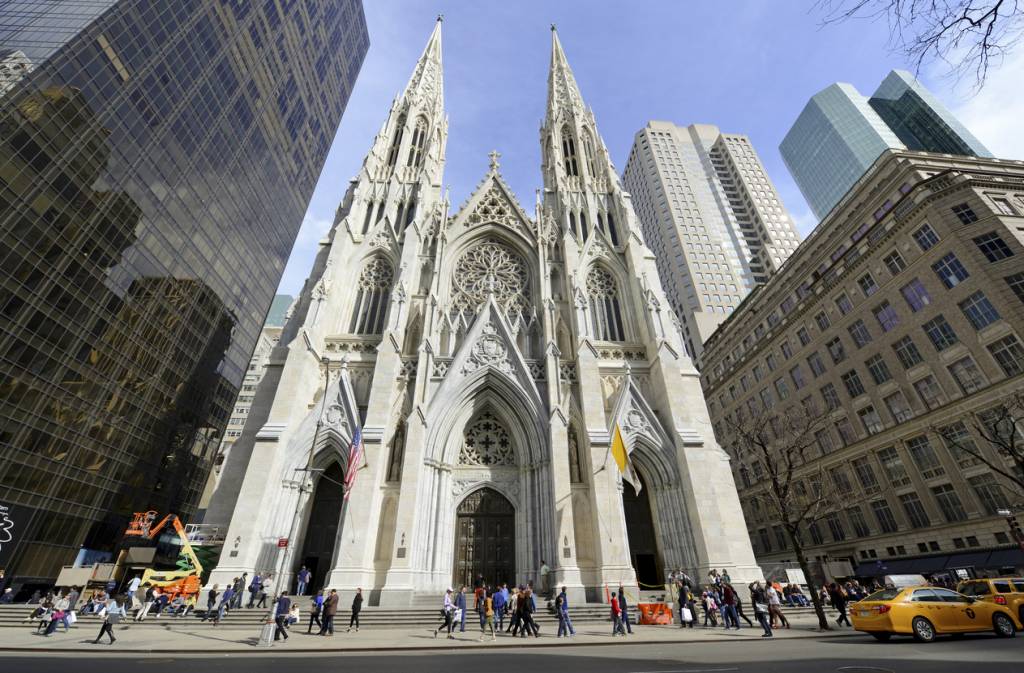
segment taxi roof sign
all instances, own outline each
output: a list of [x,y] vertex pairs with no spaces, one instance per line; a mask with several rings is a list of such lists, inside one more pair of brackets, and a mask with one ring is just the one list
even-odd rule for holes
[[902,574],[900,575],[886,575],[884,579],[885,585],[897,588],[904,588],[914,586],[928,585],[929,583],[921,574]]

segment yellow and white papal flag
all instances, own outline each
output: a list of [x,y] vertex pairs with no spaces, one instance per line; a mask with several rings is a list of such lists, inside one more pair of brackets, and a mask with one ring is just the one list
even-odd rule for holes
[[636,494],[639,494],[641,490],[641,484],[640,480],[636,474],[629,456],[630,451],[625,442],[617,420],[614,425],[611,447],[611,453],[619,470],[624,480],[628,481],[633,487]]

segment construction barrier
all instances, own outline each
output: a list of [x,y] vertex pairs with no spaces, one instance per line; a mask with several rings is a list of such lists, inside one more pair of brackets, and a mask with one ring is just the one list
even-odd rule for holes
[[640,613],[639,624],[673,624],[673,613],[671,607],[665,603],[639,603],[637,607]]

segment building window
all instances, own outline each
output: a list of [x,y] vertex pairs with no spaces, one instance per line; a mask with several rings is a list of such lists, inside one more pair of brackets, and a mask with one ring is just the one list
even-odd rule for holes
[[579,174],[577,162],[575,145],[570,126],[567,124],[561,128],[562,145],[565,171],[568,176],[578,176]]
[[[888,501],[883,499],[871,502],[871,506],[872,510],[880,529],[884,533],[892,533],[897,531],[898,527]],[[895,555],[895,549],[891,549],[888,554],[891,556]]]
[[850,397],[855,398],[866,393],[858,374],[855,370],[850,370],[842,375],[841,378]]
[[951,484],[944,484],[930,488],[932,492],[946,521],[952,523],[966,520],[967,516],[960,499],[954,488]]
[[1010,216],[1015,216],[1018,214],[1007,198],[1000,196],[990,196],[990,198],[995,205],[998,212],[1003,215]]
[[895,250],[883,258],[883,262],[894,277],[907,267],[903,258],[897,250]]
[[942,315],[939,315],[924,324],[922,327],[938,352],[949,347],[958,343],[958,338],[952,328]]
[[805,327],[801,326],[797,331],[797,335],[802,347],[803,346],[807,346],[810,342],[811,338],[808,331]]
[[941,390],[933,375],[929,375],[913,383],[915,391],[927,409],[931,410],[941,406],[942,400],[942,395]]
[[594,158],[594,151],[593,144],[590,133],[587,129],[583,129],[583,143],[585,156],[590,176],[596,177]]
[[831,513],[826,516],[825,520],[832,536],[833,540],[837,542],[845,540],[846,536],[839,517],[838,513]]
[[830,431],[826,428],[815,432],[815,440],[823,456],[830,453],[836,448]]
[[1009,543],[1009,538],[1006,533],[1001,531],[997,531],[994,535],[997,544],[1004,545]]
[[979,219],[973,210],[965,202],[952,207],[952,212],[957,216],[961,223],[966,225],[975,222]]
[[893,348],[900,362],[904,369],[908,369],[923,361],[922,356],[910,336],[904,336],[893,344]]
[[879,415],[873,406],[869,405],[857,411],[859,417],[866,432],[870,435],[875,434],[884,428]]
[[875,293],[878,289],[878,285],[869,272],[860,277],[857,282],[865,296],[868,297]]
[[389,150],[387,160],[387,164],[389,171],[393,171],[397,163],[398,157],[406,123],[406,116],[402,114],[397,121],[395,129],[395,135]]
[[845,293],[839,295],[835,300],[835,304],[842,315],[845,315],[854,309],[851,301]]
[[825,373],[826,369],[822,359],[821,358],[819,353],[815,351],[808,356],[807,362],[815,378],[819,377]]
[[912,311],[916,312],[930,304],[930,296],[923,284],[918,278],[914,278],[911,282],[901,288],[901,293]]
[[891,374],[884,359],[880,354],[876,354],[864,362],[872,378],[876,384],[884,383],[892,378]]
[[981,546],[976,536],[967,536],[966,541],[969,547],[976,547]]
[[929,479],[945,474],[945,471],[934,449],[925,435],[921,435],[910,439],[906,443],[909,454],[923,477]]
[[1007,284],[1021,302],[1024,303],[1024,273],[1018,273],[1005,277],[1004,279]]
[[424,150],[428,131],[426,119],[421,116],[417,120],[407,159],[407,166],[417,168],[421,166],[425,155]]
[[888,447],[883,449],[879,450],[878,455],[879,460],[888,479],[893,487],[897,487],[909,484],[911,480],[904,464],[895,447]]
[[835,423],[836,428],[839,434],[841,440],[844,446],[851,445],[857,441],[857,436],[848,418],[844,417]]
[[788,386],[783,378],[779,378],[774,381],[774,386],[780,400],[784,400],[788,398],[789,394]]
[[796,391],[801,389],[807,384],[803,376],[802,371],[799,365],[797,365],[790,369],[790,376],[794,384]]
[[759,393],[762,404],[764,409],[770,409],[774,405],[774,401],[771,394],[770,390],[768,388],[764,388]]
[[840,408],[840,401],[836,389],[832,383],[828,383],[820,389],[820,392],[825,405],[826,409],[830,411]]
[[967,270],[958,259],[954,253],[950,252],[933,265],[931,267],[947,289],[951,289],[969,277]]
[[848,331],[857,348],[861,348],[870,343],[872,339],[870,333],[862,320],[858,319],[848,327]]
[[939,242],[939,238],[932,228],[927,223],[911,234],[922,251],[927,251]]
[[776,368],[776,359],[774,353],[769,353],[766,358],[765,362],[767,367],[769,371],[774,371]]
[[974,243],[990,262],[997,262],[1008,257],[1012,257],[1014,253],[1000,236],[994,232],[973,238]]
[[1000,319],[999,313],[987,298],[982,291],[979,290],[958,304],[968,320],[976,330],[980,330],[992,323]]
[[787,549],[789,545],[783,529],[781,525],[775,525],[772,529],[775,537],[775,541],[780,551]]
[[966,468],[981,464],[981,460],[977,456],[979,449],[968,429],[962,421],[958,421],[939,430],[939,434],[949,452],[960,468]]
[[986,514],[997,515],[999,510],[1007,508],[1009,501],[1002,486],[996,480],[995,476],[990,472],[969,478],[967,480]]
[[769,552],[772,550],[771,543],[768,531],[766,528],[760,528],[758,532],[759,539],[761,547],[765,552]]
[[826,347],[830,354],[834,364],[837,364],[843,361],[846,357],[844,348],[839,337],[835,337],[826,344]]
[[840,466],[836,466],[830,470],[830,475],[837,492],[842,495],[848,495],[853,492],[853,487],[846,471]]
[[587,276],[587,290],[589,298],[590,308],[595,337],[599,340],[608,341],[624,341],[625,337],[617,285],[611,273],[603,268],[595,266]]
[[982,389],[986,384],[984,377],[972,358],[968,356],[957,361],[951,364],[948,368],[952,376],[956,381],[965,395],[967,395]]
[[859,538],[863,538],[870,535],[870,531],[865,519],[863,512],[859,506],[852,506],[846,510],[848,519],[853,529],[855,535]]
[[877,479],[868,457],[862,456],[852,461],[854,471],[861,486],[864,490],[871,491],[877,490],[878,486]]
[[[814,319],[820,331],[825,332],[830,326],[830,322],[828,318],[826,313],[823,311],[817,314]],[[1024,274],[1020,275],[1024,276]]]
[[883,400],[890,414],[896,423],[902,423],[912,418],[913,414],[912,410],[903,393],[900,391],[886,397]]
[[915,493],[908,493],[899,496],[899,499],[910,524],[914,528],[926,528],[930,526],[930,520],[917,494]]
[[785,360],[791,358],[793,353],[792,348],[788,341],[784,341],[780,345],[780,349]]
[[393,268],[385,258],[377,256],[367,263],[359,277],[357,294],[350,324],[350,332],[354,334],[367,335],[382,334],[389,301],[389,294],[393,278]]
[[1011,377],[1024,372],[1024,348],[1015,335],[1009,335],[987,346],[987,348],[1007,377]]
[[814,545],[820,545],[824,543],[824,540],[819,527],[816,521],[812,521],[808,526],[809,537]]
[[899,324],[899,318],[897,312],[886,299],[872,311],[884,332],[888,332]]

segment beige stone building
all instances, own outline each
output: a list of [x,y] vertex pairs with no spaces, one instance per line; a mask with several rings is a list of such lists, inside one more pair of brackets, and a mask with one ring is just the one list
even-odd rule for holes
[[868,576],[904,572],[996,571],[1007,566],[1024,567],[1024,552],[1014,546],[1006,521],[997,511],[1020,501],[989,466],[945,439],[945,433],[976,445],[995,465],[1013,471],[976,432],[1008,393],[1024,388],[1024,162],[892,150],[884,152],[767,285],[757,288],[706,343],[702,379],[719,442],[731,455],[753,544],[762,568],[793,560],[782,530],[761,505],[763,466],[743,455],[728,426],[768,406],[808,405],[832,411],[826,427],[816,436],[820,454],[807,469],[825,466],[838,497],[836,507],[807,531],[812,557],[830,563],[833,574]]
[[[446,587],[483,578],[490,583],[536,580],[543,561],[576,600],[601,600],[604,585],[661,585],[668,571],[678,567],[703,576],[710,568],[727,568],[737,583],[759,577],[727,457],[714,440],[697,373],[686,353],[629,201],[553,32],[546,117],[541,130],[543,194],[529,216],[501,177],[497,152],[472,196],[453,213],[442,189],[447,123],[444,106],[439,22],[404,92],[397,98],[347,194],[269,361],[241,435],[234,443],[204,523],[229,526],[227,542],[209,581],[222,584],[243,572],[280,572],[287,582],[303,564],[313,571],[312,588],[365,589],[370,604],[406,605],[422,596],[433,604]],[[610,431],[616,421],[624,430],[643,488],[625,485],[609,455]],[[365,445],[349,500],[342,498],[352,439],[359,428]]]

